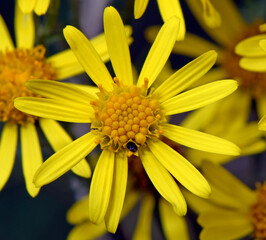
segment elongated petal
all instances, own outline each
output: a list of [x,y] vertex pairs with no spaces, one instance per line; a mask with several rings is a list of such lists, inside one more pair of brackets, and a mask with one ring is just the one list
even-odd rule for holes
[[203,151],[228,155],[232,155],[236,156],[239,155],[241,150],[233,143],[227,140],[205,133],[194,130],[173,125],[169,124],[164,124],[163,127],[163,135],[172,140],[180,144],[196,149]]
[[43,161],[42,159],[42,155],[39,141],[37,132],[35,126],[31,123],[27,123],[26,125],[22,126],[21,127],[21,136],[22,158],[22,162],[23,172],[26,183],[26,187],[29,194],[33,197],[35,197],[39,192],[40,188],[35,186],[33,183],[33,179],[34,175],[39,167],[40,167]]
[[206,16],[203,11],[202,1],[185,0],[193,14],[196,18],[201,26],[215,41],[219,43],[223,46],[230,44],[231,40],[236,38],[243,30],[246,24],[243,19],[236,5],[233,1],[229,0],[217,1],[211,1],[214,8],[219,14],[221,19],[221,23],[219,27],[215,28],[211,27],[206,21]]
[[262,57],[256,57],[248,58],[244,57],[240,59],[239,64],[242,68],[249,71],[260,72],[266,72],[266,56]]
[[204,227],[200,235],[200,239],[213,240],[213,239],[222,240],[241,239],[245,236],[253,232],[253,227],[250,220],[247,216],[240,213],[229,212],[224,210],[220,212],[214,211],[216,212],[207,212],[200,215],[199,220],[201,224],[206,222],[206,227]]
[[86,221],[76,226],[72,229],[67,237],[67,240],[94,240],[102,236],[106,233],[106,228],[104,222],[101,223],[97,225],[89,221]]
[[47,184],[53,181],[62,175],[73,167],[78,163],[94,149],[98,145],[95,143],[96,137],[92,132],[86,134],[64,147],[54,154],[48,159],[43,163],[36,173],[33,180],[36,186],[39,187]]
[[45,118],[48,118],[61,121],[72,122],[81,122],[86,123],[90,122],[90,118],[93,114],[93,110],[88,107],[85,109],[83,104],[74,104],[74,101],[72,106],[69,106],[69,102],[63,103],[57,100],[40,98],[30,97],[23,97],[15,99],[14,106],[21,111],[25,112],[29,114]]
[[154,41],[143,66],[137,82],[138,87],[144,85],[144,79],[146,78],[149,80],[148,85],[149,87],[153,83],[165,64],[172,50],[174,44],[176,40],[177,35],[179,31],[179,21],[176,17],[172,17],[163,25]]
[[107,150],[103,150],[97,163],[93,175],[90,189],[88,210],[89,212],[89,218],[92,222],[96,224],[100,224],[104,219],[109,203],[112,188],[114,171],[114,166],[115,156],[114,152]]
[[160,103],[174,96],[184,90],[192,84],[197,80],[201,78],[204,74],[208,72],[215,62],[217,55],[218,54],[214,51],[209,51],[196,59],[192,61],[177,71],[171,76],[162,83],[154,92],[154,93],[159,94]]
[[221,24],[221,19],[220,15],[213,6],[209,0],[201,0],[203,7],[203,17],[207,26],[209,26],[211,28],[216,28],[220,26]]
[[135,0],[134,5],[134,15],[135,19],[139,19],[142,16],[146,9],[148,4],[149,0]]
[[133,236],[133,240],[137,240],[141,239],[146,240],[151,240],[151,231],[152,217],[154,209],[155,204],[155,200],[153,196],[149,194],[147,194],[143,197],[140,211],[138,218],[137,225]]
[[79,224],[89,219],[88,212],[89,196],[90,195],[86,195],[78,201],[74,203],[71,207],[67,212],[66,218],[68,222],[69,223],[73,225],[78,224]]
[[150,179],[157,190],[161,195],[163,197],[173,206],[175,210],[178,215],[182,216],[186,214],[187,208],[186,202],[182,194],[179,189],[178,185],[170,174],[161,164],[156,158],[150,151],[151,150],[144,150],[140,152],[140,157],[143,165]]
[[107,7],[104,12],[104,29],[108,52],[110,56],[112,65],[117,78],[124,84],[128,86],[133,85],[133,79],[130,54],[124,27],[122,20],[118,12],[112,7]]
[[81,65],[82,65],[89,76],[94,82],[97,85],[101,84],[106,90],[111,91],[113,88],[113,84],[112,86],[113,81],[106,67],[102,61],[101,58],[89,40],[76,28],[71,26],[67,26],[63,32],[66,39],[69,45],[76,56]]
[[160,197],[159,202],[159,210],[161,222],[164,232],[165,235],[167,240],[177,240],[175,239],[190,240],[189,236],[188,227],[186,221],[184,217],[179,216],[173,212],[172,206],[166,201]]
[[4,187],[10,175],[14,165],[16,152],[18,136],[18,128],[17,124],[5,123],[1,134],[0,149],[0,177],[1,175],[0,182],[0,191]]
[[27,14],[32,12],[36,3],[36,1],[39,1],[37,0],[18,0],[17,3],[18,1],[18,5],[23,13],[23,14]]
[[31,48],[34,46],[35,36],[35,30],[33,17],[32,13],[24,14],[22,12],[16,3],[15,12],[15,29],[16,43],[17,47],[26,48],[30,49]]
[[106,227],[109,232],[115,233],[118,226],[123,205],[126,191],[127,180],[128,174],[128,164],[127,157],[126,153],[121,151],[121,152],[116,153],[115,160],[114,170],[114,174],[112,190],[108,207],[105,218]]
[[[229,195],[236,198],[246,206],[254,203],[256,199],[256,194],[239,180],[226,170],[222,168],[222,167],[218,165],[208,161],[204,161],[202,165],[202,170],[204,175],[209,182],[215,186]],[[219,176],[219,178],[216,177]]]
[[236,81],[232,80],[221,80],[198,87],[180,94],[162,103],[160,107],[164,108],[164,113],[167,115],[171,115],[179,113],[185,112],[199,108],[212,103],[229,95],[237,89],[238,85]]
[[183,14],[179,0],[157,0],[158,6],[162,17],[164,21],[165,22],[173,16],[175,16],[180,20],[180,24],[179,27],[180,27],[177,38],[176,40],[179,41],[184,40],[186,30],[184,17]]
[[95,97],[87,92],[83,91],[79,88],[76,88],[74,84],[62,83],[62,82],[47,80],[42,79],[44,80],[31,80],[27,81],[25,85],[31,90],[36,93],[44,97],[45,97],[62,101],[66,102],[67,101],[72,102],[70,103],[76,102],[80,104],[83,104],[85,108],[90,106],[90,100],[95,99]]
[[13,42],[7,27],[4,20],[0,14],[0,34],[1,38],[0,47],[0,51],[5,51],[6,49],[11,50],[15,49],[14,48]]
[[266,115],[264,116],[263,117],[259,122],[258,125],[259,130],[264,131],[266,131]]
[[50,0],[37,0],[37,1],[34,8],[35,13],[40,16],[41,15],[45,14],[46,13],[50,3]]
[[164,143],[160,141],[149,141],[148,144],[149,147],[152,152],[160,162],[179,182],[190,191],[197,195],[205,198],[209,197],[211,190],[209,184],[196,168],[183,157],[178,153],[170,147]]
[[266,52],[261,48],[259,44],[261,40],[266,39],[266,34],[262,34],[247,38],[238,43],[236,47],[235,48],[235,53],[241,56],[250,57],[257,57],[266,56]]
[[[51,119],[45,119],[41,118],[39,121],[40,126],[49,143],[50,143],[55,152],[60,150],[62,148],[69,144],[73,141],[71,138],[61,125],[57,122]],[[91,176],[91,170],[89,165],[85,158],[76,165],[71,169],[74,173],[78,175],[83,177],[88,178]]]

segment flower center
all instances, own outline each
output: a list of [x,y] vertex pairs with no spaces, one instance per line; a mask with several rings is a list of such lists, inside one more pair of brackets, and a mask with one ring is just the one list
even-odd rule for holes
[[24,84],[27,80],[32,79],[49,79],[54,80],[56,77],[56,73],[50,64],[46,63],[44,55],[46,50],[43,46],[38,46],[32,49],[22,49],[22,48],[11,51],[0,52],[0,121],[5,122],[9,121],[10,122],[23,125],[27,122],[34,122],[37,117],[26,114],[21,112],[14,107],[14,99],[18,97],[25,96],[38,96],[32,92],[25,87]]
[[138,148],[146,144],[147,138],[158,137],[162,131],[160,128],[160,123],[165,121],[160,109],[158,100],[151,93],[147,94],[147,81],[142,88],[133,85],[129,87],[121,86],[117,78],[115,78],[115,83],[113,92],[108,92],[99,87],[101,91],[99,94],[99,100],[91,102],[95,110],[95,118],[92,122],[92,130],[96,132],[100,136],[99,141],[102,148],[108,147],[110,150],[117,151],[122,148],[129,150],[129,157],[135,152],[137,152]]
[[254,23],[254,24],[246,28],[232,43],[226,47],[226,51],[222,60],[222,64],[227,73],[227,77],[234,78],[239,81],[240,89],[241,87],[244,91],[248,91],[254,98],[258,98],[262,96],[262,95],[266,93],[266,73],[261,73],[249,71],[242,69],[239,65],[240,56],[236,55],[234,51],[236,45],[242,40],[260,33],[259,28],[260,23]]
[[257,184],[257,191],[256,189],[257,195],[257,203],[253,204],[251,208],[251,220],[254,226],[254,230],[253,234],[256,238],[257,239],[266,239],[266,183],[265,181],[263,185],[259,184]]

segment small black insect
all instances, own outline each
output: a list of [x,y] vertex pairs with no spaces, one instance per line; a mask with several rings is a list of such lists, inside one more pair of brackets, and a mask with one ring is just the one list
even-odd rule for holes
[[136,144],[132,142],[128,142],[127,145],[128,150],[132,152],[136,152],[138,148]]

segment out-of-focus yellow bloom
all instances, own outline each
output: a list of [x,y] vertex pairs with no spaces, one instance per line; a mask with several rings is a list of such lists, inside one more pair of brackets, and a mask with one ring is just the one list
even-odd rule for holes
[[[201,84],[208,82],[211,80],[222,78],[231,78],[236,79],[239,83],[238,91],[242,91],[241,98],[235,99],[232,96],[232,105],[240,105],[244,102],[246,108],[241,108],[243,111],[243,116],[247,121],[251,108],[251,100],[255,99],[259,118],[266,114],[266,73],[253,72],[245,70],[239,66],[240,57],[235,52],[235,46],[242,40],[260,33],[260,22],[256,22],[251,24],[245,22],[233,1],[229,0],[213,0],[212,3],[221,16],[221,24],[219,28],[211,29],[205,22],[202,15],[201,4],[197,1],[191,0],[187,0],[187,3],[202,27],[216,43],[215,44],[196,35],[191,33],[187,33],[184,41],[176,43],[173,49],[173,53],[180,54],[193,58],[211,49],[215,50],[218,54],[217,63],[217,67],[213,69],[201,79]],[[147,38],[151,43],[158,30],[157,26],[150,28],[147,32]]]
[[183,157],[166,144],[159,140],[159,136],[163,135],[172,140],[187,146],[205,151],[234,155],[239,155],[240,149],[229,141],[193,130],[184,128],[167,123],[165,116],[171,115],[192,110],[212,103],[230,94],[236,90],[238,84],[233,80],[223,80],[204,85],[179,94],[191,84],[207,72],[215,62],[216,55],[214,51],[207,52],[178,71],[167,79],[156,89],[151,90],[150,87],[162,69],[170,54],[178,33],[179,20],[174,16],[164,24],[158,34],[149,52],[141,71],[136,85],[133,84],[132,64],[123,24],[118,12],[113,7],[107,7],[104,13],[104,24],[105,34],[108,50],[116,77],[113,79],[95,49],[82,33],[72,26],[67,26],[64,30],[65,37],[70,46],[87,73],[99,88],[99,92],[96,97],[71,85],[45,80],[32,80],[26,84],[33,91],[47,98],[28,97],[16,99],[15,107],[30,114],[63,121],[92,123],[91,131],[73,142],[53,155],[40,167],[35,176],[34,182],[38,187],[47,184],[56,179],[78,163],[98,145],[102,147],[102,152],[97,162],[92,179],[89,198],[89,217],[91,221],[97,224],[105,221],[108,231],[115,232],[119,221],[124,199],[127,179],[128,165],[128,157],[135,155],[139,156],[146,172],[157,190],[172,206],[177,214],[182,215],[186,214],[186,203],[176,183],[174,178],[193,193],[202,197],[207,197],[210,193],[209,185],[196,168]]
[[18,4],[21,10],[24,14],[28,14],[33,12],[33,11],[38,15],[42,15],[46,13],[48,8],[50,4],[50,0],[17,0],[18,2]]
[[263,184],[256,184],[256,190],[252,190],[244,184],[222,167],[213,163],[205,161],[202,165],[202,172],[210,184],[212,191],[212,193],[209,200],[202,199],[195,196],[184,190],[184,193],[189,205],[195,212],[199,214],[198,222],[203,228],[199,239],[210,240],[223,240],[240,239],[248,235],[255,239],[265,239],[266,235],[266,227],[265,223],[266,219],[265,215],[266,199],[266,182]]
[[[14,107],[14,98],[22,96],[38,96],[26,88],[24,85],[29,79],[43,78],[41,79],[60,80],[84,72],[83,68],[78,62],[71,50],[66,50],[47,58],[45,56],[46,49],[43,45],[34,46],[35,35],[34,28],[34,23],[32,13],[24,15],[16,4],[15,21],[16,48],[13,43],[6,25],[2,17],[0,15],[0,117],[0,121],[4,123],[3,130],[1,134],[0,155],[0,190],[3,188],[11,173],[14,164],[18,139],[18,126],[20,126],[23,171],[26,183],[27,190],[32,197],[36,196],[40,189],[32,183],[34,174],[42,163],[42,155],[37,132],[35,126],[36,121],[38,121],[42,130],[55,152],[72,141],[72,140],[62,127],[54,120],[42,118],[38,118],[28,114],[23,113]],[[108,59],[107,48],[105,42],[104,35],[100,35],[92,40],[93,43],[105,61]],[[84,158],[80,164],[72,169],[76,174],[88,178],[92,174],[89,166]]]
[[[158,6],[163,20],[165,21],[173,16],[177,16],[180,20],[180,28],[177,40],[183,40],[185,36],[185,22],[180,4],[179,0],[157,0]],[[206,23],[207,24],[212,28],[218,27],[220,25],[221,21],[219,14],[212,5],[210,1],[211,0],[197,0],[197,2],[200,2],[201,6],[202,15]],[[134,15],[136,19],[139,19],[144,13],[146,9],[149,2],[149,0],[135,0],[134,11]]]

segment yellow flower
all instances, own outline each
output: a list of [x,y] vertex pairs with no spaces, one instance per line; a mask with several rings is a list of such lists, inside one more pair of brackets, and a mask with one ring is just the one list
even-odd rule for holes
[[199,214],[198,222],[203,228],[199,239],[210,240],[216,239],[221,240],[241,239],[245,236],[250,235],[255,239],[265,239],[266,237],[265,217],[266,197],[266,182],[263,184],[256,184],[256,190],[252,190],[223,168],[213,163],[205,161],[207,162],[203,162],[202,169],[204,175],[210,184],[212,191],[209,200],[202,199],[195,196],[186,191],[184,191],[186,199],[193,210]]
[[[179,40],[183,40],[185,36],[185,22],[180,4],[179,0],[157,0],[158,5],[160,12],[161,15],[164,21],[165,21],[174,16],[178,17],[180,20],[180,28],[179,33],[177,39]],[[198,0],[196,1],[201,2],[202,6],[201,10],[203,11],[203,16],[206,23],[207,24],[212,28],[217,27],[220,25],[220,17],[218,13],[212,5],[210,1],[208,0]],[[136,19],[139,19],[144,13],[146,9],[149,2],[149,0],[135,0],[134,7],[134,15]]]
[[[260,153],[266,150],[266,144],[264,138],[263,140],[264,133],[258,130],[257,122],[246,122],[241,113],[242,111],[241,106],[237,105],[231,106],[232,100],[236,101],[241,98],[241,92],[237,91],[230,96],[232,97],[214,103],[191,113],[185,118],[181,124],[181,126],[198,130],[229,140],[239,146],[241,150],[240,156],[246,156]],[[184,150],[184,156],[196,166],[200,166],[203,160],[207,159],[218,164],[223,164],[235,159],[235,156],[231,156],[213,153],[204,152],[193,149],[188,149]]]
[[[42,156],[38,137],[34,122],[38,121],[43,132],[55,152],[72,141],[70,137],[60,125],[56,121],[48,119],[35,117],[18,111],[14,106],[14,98],[22,96],[38,96],[25,87],[24,83],[30,79],[38,78],[58,80],[78,74],[84,71],[70,49],[66,50],[47,58],[45,56],[46,50],[44,46],[34,46],[35,33],[34,32],[34,23],[32,14],[24,15],[16,5],[15,21],[16,48],[15,48],[6,25],[2,17],[0,15],[0,34],[1,38],[0,43],[0,121],[5,123],[1,134],[0,157],[0,190],[3,188],[11,173],[14,163],[16,152],[18,137],[18,126],[20,126],[23,171],[26,183],[27,190],[32,197],[36,196],[40,189],[32,183],[33,177],[36,171],[42,163]],[[85,159],[73,169],[75,173],[84,177],[90,177],[91,173],[89,166]],[[103,34],[94,40],[95,45],[105,60],[109,59]]]
[[[243,40],[237,44],[235,50],[236,54],[242,56],[239,63],[241,67],[249,71],[260,72],[266,72],[266,34],[260,34],[255,36],[254,36]],[[261,31],[262,29],[263,31],[266,26],[266,24],[264,24],[260,26]]]
[[[141,163],[140,158],[133,155],[128,159],[129,163],[129,176],[126,196],[125,197],[124,205],[121,213],[121,217],[120,221],[122,221],[139,201],[141,205],[136,226],[133,235],[133,240],[144,239],[152,239],[152,220],[156,205],[158,206],[160,220],[166,239],[171,240],[178,239],[189,240],[188,229],[185,218],[176,214],[173,210],[171,205],[161,197],[158,197],[156,190],[150,181]],[[88,212],[89,196],[87,195],[72,206],[67,213],[67,221],[71,224],[76,225],[71,231],[68,236],[67,240],[82,240],[95,239],[106,233],[106,231],[104,223],[97,225],[93,224],[89,219]]]
[[18,0],[18,4],[21,10],[24,14],[28,14],[33,12],[33,11],[38,15],[42,15],[46,13],[50,3],[50,0]]
[[67,26],[64,30],[64,34],[68,43],[87,73],[98,87],[100,92],[96,96],[68,84],[45,80],[32,80],[27,82],[27,86],[36,93],[49,98],[39,98],[29,97],[16,99],[15,107],[30,114],[63,121],[91,123],[91,131],[73,142],[50,157],[37,171],[33,182],[39,187],[49,183],[56,179],[78,163],[82,158],[86,156],[100,143],[102,151],[93,174],[90,191],[89,204],[89,216],[91,221],[98,224],[105,220],[108,231],[115,232],[117,227],[124,199],[127,179],[128,164],[127,160],[128,156],[139,155],[146,172],[160,194],[172,205],[177,214],[182,215],[186,214],[186,203],[173,177],[192,192],[197,195],[207,198],[210,192],[209,185],[196,168],[183,157],[157,138],[162,134],[173,140],[188,146],[206,151],[222,153],[232,155],[239,155],[239,148],[230,142],[207,134],[166,123],[166,116],[188,111],[207,105],[232,93],[238,87],[235,80],[221,80],[181,93],[190,83],[196,80],[209,70],[216,60],[216,53],[212,51],[208,52],[179,70],[156,89],[149,88],[163,67],[169,56],[176,39],[179,21],[176,17],[169,19],[162,27],[153,44],[142,68],[136,85],[133,84],[133,77],[129,50],[122,21],[115,8],[110,7],[105,9],[104,16],[104,24],[105,36],[108,50],[116,77],[113,79],[95,49],[82,33],[72,26]]
[[[239,61],[240,57],[235,52],[235,46],[242,40],[260,33],[260,22],[254,22],[252,25],[245,22],[233,1],[229,0],[219,1],[221,0],[213,0],[212,2],[215,8],[219,13],[221,17],[221,24],[219,28],[212,29],[207,26],[202,16],[202,11],[199,1],[187,0],[188,4],[201,26],[216,43],[211,42],[191,33],[187,33],[184,41],[176,43],[173,49],[173,53],[185,55],[194,58],[211,49],[215,50],[218,54],[217,63],[217,67],[212,70],[201,79],[201,84],[215,79],[230,78],[236,79],[239,83],[238,91],[242,92],[241,97],[236,102],[232,102],[231,106],[245,104],[245,107],[242,108],[245,119],[248,119],[251,107],[251,99],[255,99],[259,118],[266,114],[266,73],[258,73],[245,70],[239,66]],[[158,30],[158,27],[152,27],[147,33],[147,37],[151,43]]]

